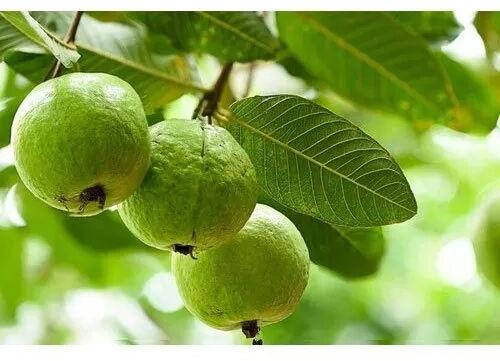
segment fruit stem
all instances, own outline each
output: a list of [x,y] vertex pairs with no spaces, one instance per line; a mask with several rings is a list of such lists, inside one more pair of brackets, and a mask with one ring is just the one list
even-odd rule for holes
[[208,117],[208,123],[211,124],[212,122],[212,117],[214,113],[217,109],[220,98],[221,97],[226,83],[232,70],[233,64],[231,61],[223,66],[222,70],[213,87],[209,90],[204,93],[195,109],[193,114],[192,119],[197,119],[200,115]]
[[[73,44],[75,40],[77,30],[84,11],[76,11],[75,15],[63,40],[67,44]],[[62,63],[57,59],[53,64],[47,75],[46,74],[45,80],[57,77],[60,72]]]

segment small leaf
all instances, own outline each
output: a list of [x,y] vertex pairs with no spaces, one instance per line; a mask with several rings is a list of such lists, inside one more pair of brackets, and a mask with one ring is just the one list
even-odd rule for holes
[[279,47],[277,39],[273,37],[260,16],[255,12],[242,12],[216,11],[212,12],[200,11],[192,12],[150,12],[132,13],[132,16],[140,19],[153,31],[169,36],[178,48],[189,52],[206,53],[213,55],[225,62],[233,61],[246,62],[261,59],[270,59],[274,57]]
[[307,214],[331,224],[361,227],[367,227],[402,222],[416,214],[417,206],[409,185],[398,165],[384,148],[354,125],[317,104],[297,96],[278,95],[262,97],[258,96],[237,101],[230,107],[231,115],[228,128],[250,156],[257,170],[259,183],[266,194],[278,202],[300,213]]
[[452,11],[391,11],[389,14],[421,36],[432,44],[440,44],[453,41],[460,33],[464,29],[457,21]]
[[5,52],[16,48],[34,44],[36,48],[47,51],[54,55],[65,67],[70,67],[78,60],[80,56],[76,50],[65,44],[55,37],[48,34],[44,28],[27,12],[0,12],[0,34],[3,34],[0,38],[0,59]]
[[415,34],[389,15],[381,12],[278,12],[277,21],[280,37],[294,55],[310,73],[324,82],[338,94],[359,105],[398,114],[410,120],[441,120],[453,116],[456,104],[454,96],[441,67],[422,38]]
[[259,202],[270,205],[288,217],[295,225],[303,237],[307,245],[311,262],[324,267],[333,271],[342,277],[349,279],[357,279],[372,275],[378,271],[385,251],[385,240],[380,228],[349,228],[328,224],[309,216],[295,212],[271,200],[267,197],[260,198]]

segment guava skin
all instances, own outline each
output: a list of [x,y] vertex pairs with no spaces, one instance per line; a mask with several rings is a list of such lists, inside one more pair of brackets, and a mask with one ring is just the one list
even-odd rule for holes
[[11,143],[13,147],[16,167],[22,181],[33,194],[51,206],[82,216],[92,215],[121,202],[136,190],[141,182],[149,166],[150,152],[150,142],[147,122],[140,98],[129,84],[115,76],[97,73],[72,73],[45,82],[35,87],[24,100],[17,111],[12,126]]
[[165,250],[175,250],[176,245],[188,246],[197,251],[205,250],[231,240],[249,218],[256,204],[258,193],[258,186],[254,168],[247,154],[225,128],[203,123],[197,120],[172,119],[155,124],[150,129],[152,144],[151,166],[142,183],[135,193],[119,206],[119,212],[125,224],[139,239],[150,246]]
[[495,194],[483,204],[476,227],[473,238],[473,242],[478,270],[495,286],[500,289],[500,194]]
[[222,330],[240,329],[244,323],[256,320],[259,327],[278,322],[293,313],[298,304],[308,281],[309,269],[309,257],[307,248],[300,233],[291,221],[279,212],[265,205],[258,204],[249,220],[232,242],[201,253],[196,260],[177,254],[172,254],[172,269],[181,295],[188,310],[209,326]]

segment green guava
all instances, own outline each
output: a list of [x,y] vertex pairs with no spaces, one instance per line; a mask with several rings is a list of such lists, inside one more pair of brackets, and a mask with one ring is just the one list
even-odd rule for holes
[[230,134],[223,128],[193,120],[174,119],[161,122],[151,126],[152,152],[151,165],[141,185],[134,194],[119,206],[119,212],[124,222],[135,235],[146,244],[164,250],[169,249],[186,254],[211,248],[231,240],[249,218],[255,206],[258,194],[258,187],[254,168],[247,154]]
[[97,73],[72,73],[45,82],[35,87],[23,101],[16,113],[12,127],[11,143],[13,147],[16,167],[20,177],[28,189],[39,198],[51,206],[79,215],[92,215],[121,202],[136,190],[142,180],[149,165],[150,153],[150,143],[147,122],[140,98],[129,84],[115,76]]
[[500,194],[497,193],[491,196],[483,205],[479,215],[478,220],[473,238],[473,242],[478,270],[494,285],[500,289]]
[[175,254],[172,255],[172,269],[181,295],[187,309],[205,323],[217,329],[228,330],[241,328],[247,337],[254,337],[260,327],[280,321],[293,313],[308,282],[309,266],[308,250],[300,233],[291,221],[282,214],[269,206],[257,204],[249,220],[232,242],[204,252],[195,260]]

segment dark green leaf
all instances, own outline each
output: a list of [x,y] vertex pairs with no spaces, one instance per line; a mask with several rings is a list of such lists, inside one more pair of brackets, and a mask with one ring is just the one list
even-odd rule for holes
[[255,12],[214,12],[196,11],[194,12],[150,12],[132,13],[133,16],[141,20],[153,31],[169,36],[178,48],[186,51],[200,53],[208,53],[215,56],[225,62],[233,61],[244,62],[260,59],[272,59],[279,48],[279,43],[272,35],[266,26],[262,18]]
[[377,272],[385,251],[385,240],[380,228],[349,228],[331,225],[309,216],[295,212],[272,201],[267,196],[258,201],[269,205],[286,215],[295,225],[302,235],[307,245],[311,261],[316,264],[327,268],[348,279],[355,279],[370,276]]
[[[140,95],[147,112],[150,112],[185,93],[204,90],[193,80],[192,67],[184,57],[174,55],[156,54],[151,51],[151,44],[144,29],[137,26],[110,22],[101,22],[88,16],[83,15],[76,38],[76,44],[81,55],[78,65],[80,71],[89,72],[102,72],[115,75],[130,83]],[[4,60],[13,68],[35,82],[41,82],[51,63],[45,56],[17,52],[10,55]],[[59,34],[66,32],[72,17],[72,13],[56,12],[37,13],[37,17],[43,24],[51,24]]]
[[459,35],[463,28],[457,21],[452,11],[393,11],[389,13],[391,15],[403,24],[411,29],[432,44],[450,42],[454,40]]
[[377,226],[405,221],[416,214],[417,206],[409,185],[398,165],[383,147],[348,121],[308,100],[295,96],[278,95],[280,96],[258,96],[237,101],[230,108],[232,113],[228,128],[250,156],[256,168],[261,188],[276,201],[298,212],[310,215],[331,224],[360,227]]
[[79,56],[76,50],[71,48],[62,42],[57,38],[47,33],[45,29],[27,12],[0,12],[0,34],[3,34],[0,38],[0,60],[6,52],[17,48],[30,46],[34,52],[47,51],[54,55],[65,67],[70,67],[78,60]]
[[294,55],[310,73],[326,83],[334,91],[345,98],[360,105],[398,114],[410,120],[440,120],[454,115],[455,99],[441,66],[423,40],[388,14],[377,12],[281,12],[276,15],[280,37]]

